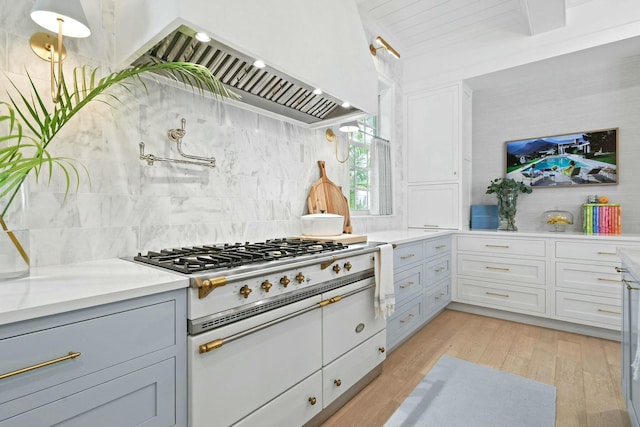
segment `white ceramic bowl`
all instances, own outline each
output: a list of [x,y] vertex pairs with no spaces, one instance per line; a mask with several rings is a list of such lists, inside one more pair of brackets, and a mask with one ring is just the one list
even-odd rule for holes
[[322,214],[310,214],[302,216],[302,233],[306,236],[330,236],[341,235],[343,230],[344,216],[335,214]]

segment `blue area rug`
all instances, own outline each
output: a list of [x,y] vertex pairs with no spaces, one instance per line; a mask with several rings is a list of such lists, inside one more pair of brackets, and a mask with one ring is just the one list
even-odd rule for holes
[[556,411],[556,387],[522,377],[443,355],[386,423],[384,427],[503,427],[554,427]]

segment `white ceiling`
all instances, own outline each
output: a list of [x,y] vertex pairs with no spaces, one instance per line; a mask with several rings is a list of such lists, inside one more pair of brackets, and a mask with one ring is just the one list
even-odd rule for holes
[[413,56],[449,48],[499,32],[507,32],[530,36],[555,29],[564,25],[566,8],[574,7],[592,0],[565,0],[550,0],[356,0],[363,19],[372,26],[404,56]]

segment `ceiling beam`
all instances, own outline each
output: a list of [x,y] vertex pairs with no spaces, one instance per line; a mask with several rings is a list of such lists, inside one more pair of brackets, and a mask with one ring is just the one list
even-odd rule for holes
[[521,0],[522,8],[528,21],[530,33],[533,36],[560,28],[566,26],[566,9],[564,0]]

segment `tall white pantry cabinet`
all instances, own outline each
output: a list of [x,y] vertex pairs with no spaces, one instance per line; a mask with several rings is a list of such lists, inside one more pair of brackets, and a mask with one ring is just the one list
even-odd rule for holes
[[419,228],[458,229],[468,223],[469,213],[471,162],[471,111],[472,95],[471,90],[462,83],[458,83],[433,90],[410,93],[406,95],[406,165],[408,189],[407,194],[407,228]]

